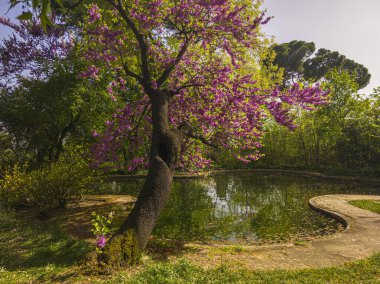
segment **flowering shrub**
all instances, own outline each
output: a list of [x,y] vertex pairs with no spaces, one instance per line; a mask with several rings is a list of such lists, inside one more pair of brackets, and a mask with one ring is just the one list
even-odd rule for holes
[[110,225],[111,225],[114,214],[114,212],[111,212],[106,215],[97,214],[96,212],[92,212],[93,220],[92,218],[91,224],[92,222],[93,229],[91,230],[96,237],[96,250],[98,253],[102,253],[107,240],[106,236],[110,231]]

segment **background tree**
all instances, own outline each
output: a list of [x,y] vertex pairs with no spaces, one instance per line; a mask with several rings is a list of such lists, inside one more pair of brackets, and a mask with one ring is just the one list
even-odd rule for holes
[[341,72],[345,71],[353,77],[358,85],[359,89],[361,89],[367,86],[370,80],[371,76],[367,68],[360,64],[335,51],[334,52],[323,48],[318,50],[314,56],[315,48],[315,44],[312,42],[307,42],[294,40],[288,43],[279,44],[273,46],[276,56],[274,62],[275,64],[284,69],[284,84],[304,80],[313,82],[325,79],[329,71],[335,69]]
[[4,91],[0,96],[0,120],[12,139],[14,151],[18,153],[20,163],[27,163],[34,168],[42,166],[47,162],[57,161],[63,151],[65,142],[70,138],[79,140],[90,137],[93,127],[103,121],[111,103],[111,99],[103,91],[103,99],[100,90],[96,95],[87,93],[89,89],[96,90],[85,81],[79,78],[76,73],[57,72],[46,81],[24,79],[18,87],[8,92]]
[[16,154],[16,159],[12,162],[27,163],[33,168],[40,167],[47,162],[57,161],[63,150],[65,141],[69,138],[74,139],[91,139],[91,133],[94,127],[103,123],[106,114],[111,112],[115,105],[103,87],[99,90],[99,82],[90,82],[78,76],[84,65],[75,54],[74,41],[72,31],[66,28],[58,20],[56,25],[49,27],[48,31],[44,32],[39,22],[34,20],[30,22],[22,21],[17,25],[4,18],[0,18],[0,23],[13,29],[14,33],[3,41],[0,47],[0,69],[2,89],[0,95],[0,122],[4,132],[11,143],[3,144],[2,151]]
[[305,60],[311,56],[315,51],[315,44],[312,42],[310,43],[302,41],[297,41],[295,40],[288,43],[278,44],[280,45],[274,45],[273,49],[276,55],[273,63],[278,66],[284,69],[283,80],[283,85],[285,86],[287,82],[293,82],[300,81],[304,72],[304,64]]
[[288,132],[283,127],[270,123],[266,126],[268,130],[263,140],[265,156],[255,165],[263,167],[310,169],[329,172],[334,174],[379,175],[379,127],[378,114],[379,99],[376,94],[364,96],[357,95],[358,86],[354,79],[348,73],[332,70],[326,76],[326,84],[331,91],[329,104],[321,107],[313,113],[306,111],[298,111],[296,121],[300,126],[292,132]]
[[353,77],[355,81],[358,85],[358,89],[361,89],[365,87],[369,84],[371,76],[367,68],[360,64],[335,51],[335,52],[323,48],[318,50],[314,57],[307,59],[304,63],[304,75],[306,80],[312,79],[315,80],[319,80],[325,77],[328,72],[333,69],[340,71],[345,71]]

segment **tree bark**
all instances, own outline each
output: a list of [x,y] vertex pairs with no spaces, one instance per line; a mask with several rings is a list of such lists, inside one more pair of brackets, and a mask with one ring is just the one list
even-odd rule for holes
[[134,207],[126,220],[119,229],[107,243],[101,256],[101,260],[110,266],[121,267],[135,264],[139,261],[141,254],[144,250],[158,218],[168,199],[172,183],[174,171],[177,160],[179,145],[179,134],[174,130],[170,130],[168,119],[168,103],[169,97],[165,94],[157,92],[150,96],[152,109],[152,122],[153,126],[152,139],[150,151],[148,175]]
[[320,166],[320,135],[318,134],[316,143],[316,147],[315,152],[316,150],[315,154],[316,152],[316,165],[319,170]]

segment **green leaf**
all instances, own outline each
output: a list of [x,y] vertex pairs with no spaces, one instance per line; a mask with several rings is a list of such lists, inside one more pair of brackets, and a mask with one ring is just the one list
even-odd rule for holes
[[22,20],[31,20],[33,15],[32,14],[29,10],[28,12],[23,12],[21,15],[17,16],[17,19]]
[[64,7],[63,4],[63,0],[55,0],[55,1],[59,6],[63,8]]
[[45,15],[46,16],[51,13],[51,5],[50,0],[42,0],[41,16]]
[[33,9],[37,9],[38,6],[40,2],[40,0],[33,0],[32,3],[32,5]]
[[41,20],[41,24],[44,30],[46,31],[47,27],[47,26],[52,25],[52,22],[48,15],[44,14],[41,14],[40,18]]

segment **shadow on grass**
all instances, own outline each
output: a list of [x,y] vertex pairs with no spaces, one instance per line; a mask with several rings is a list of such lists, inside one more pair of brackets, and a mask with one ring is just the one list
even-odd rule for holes
[[[131,205],[115,205],[105,204],[91,206],[62,209],[51,212],[42,219],[36,218],[41,215],[29,210],[8,211],[0,208],[0,283],[72,283],[77,280],[81,281],[88,278],[100,280],[104,272],[91,262],[82,262],[90,252],[94,250],[94,245],[87,241],[94,239],[90,231],[91,227],[91,211],[100,214],[115,212],[115,217],[112,230],[116,228],[124,221],[130,210]],[[186,247],[184,243],[173,240],[163,240],[151,238],[147,251],[152,261],[166,261],[172,256],[179,257],[189,251],[193,252],[199,249]]]
[[155,238],[151,238],[148,243],[146,250],[146,252],[150,255],[153,260],[158,261],[164,261],[169,260],[170,257],[174,257],[179,258],[183,257],[187,253],[196,253],[202,250],[199,248],[186,246],[186,242],[175,240]]
[[77,240],[70,237],[63,233],[60,227],[56,224],[50,222],[36,223],[22,221],[17,219],[14,212],[1,210],[0,213],[0,266],[10,271],[23,269],[43,267],[49,265],[64,267],[70,266],[82,260],[85,255],[91,251],[91,246],[83,240]]
[[[129,212],[131,207],[130,205],[114,205],[106,204],[104,205],[97,205],[79,208],[60,209],[54,212],[49,212],[50,218],[43,221],[36,219],[36,213],[32,211],[15,212],[0,209],[0,266],[9,271],[13,271],[34,268],[41,268],[51,265],[58,267],[67,267],[72,266],[84,259],[85,256],[94,249],[94,246],[87,241],[95,240],[91,231],[91,212],[96,212],[99,214],[106,214],[112,211],[116,213],[113,222],[111,230],[116,230],[125,219]],[[153,238],[150,241],[147,249],[148,254],[155,260],[167,260],[169,256],[180,256],[189,251],[194,252],[194,248],[185,247],[183,242],[172,240],[165,240]]]

